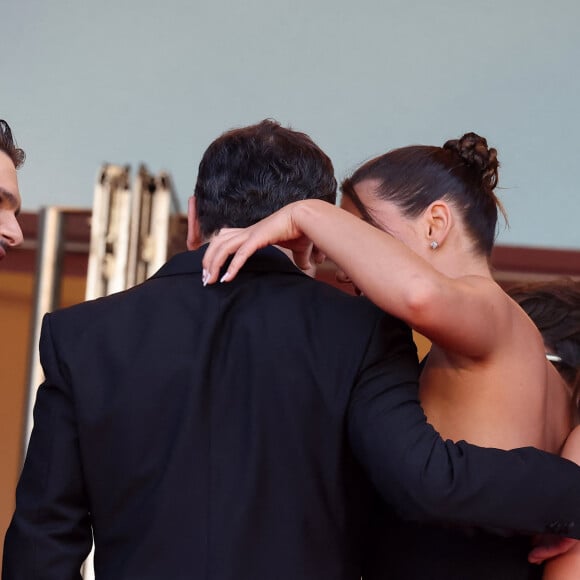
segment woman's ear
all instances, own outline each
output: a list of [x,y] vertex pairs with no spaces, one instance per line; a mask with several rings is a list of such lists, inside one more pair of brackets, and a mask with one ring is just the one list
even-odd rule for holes
[[187,213],[188,221],[187,244],[188,250],[197,250],[202,244],[202,238],[196,211],[196,200],[194,196],[190,196],[188,200],[188,215]]
[[448,203],[442,200],[437,200],[429,205],[424,214],[426,221],[426,234],[431,248],[435,249],[443,245],[446,240],[453,225],[454,220],[452,211]]

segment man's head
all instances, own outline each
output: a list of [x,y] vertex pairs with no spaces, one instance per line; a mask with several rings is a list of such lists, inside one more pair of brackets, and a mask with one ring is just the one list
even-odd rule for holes
[[4,258],[8,248],[19,245],[23,239],[22,232],[16,218],[20,210],[21,202],[16,171],[22,164],[25,158],[24,151],[16,146],[9,126],[4,120],[0,120],[0,261]]
[[272,120],[264,120],[258,124],[229,131],[220,136],[208,147],[200,163],[195,192],[195,202],[190,205],[188,247],[194,249],[210,238],[223,227],[246,227],[273,213],[289,203],[300,200],[319,198],[331,203],[335,203],[337,186],[331,159],[305,134],[282,127]]

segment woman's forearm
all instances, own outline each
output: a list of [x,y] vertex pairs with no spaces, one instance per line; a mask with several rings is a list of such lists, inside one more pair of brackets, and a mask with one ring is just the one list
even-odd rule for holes
[[317,199],[293,204],[291,215],[297,229],[302,231],[325,254],[350,277],[354,284],[371,300],[384,310],[405,320],[415,327],[422,327],[421,318],[429,315],[427,310],[433,302],[433,296],[442,293],[448,279],[437,271],[423,259],[397,239],[343,210]]
[[490,280],[475,276],[452,278],[444,274],[396,238],[341,209],[318,200],[310,200],[292,205],[291,212],[295,230],[301,232],[344,271],[365,296],[384,310],[401,319],[444,349],[467,356],[481,358],[494,349],[497,342],[498,319],[509,319],[508,303],[502,291]]

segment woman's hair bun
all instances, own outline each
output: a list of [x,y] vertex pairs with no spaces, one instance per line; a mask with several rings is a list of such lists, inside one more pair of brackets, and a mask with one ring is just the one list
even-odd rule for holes
[[498,182],[498,174],[499,162],[497,158],[497,152],[495,148],[489,148],[486,139],[472,132],[464,134],[460,139],[446,141],[443,147],[445,149],[455,151],[467,166],[472,167],[479,172],[483,186],[492,190],[495,188]]

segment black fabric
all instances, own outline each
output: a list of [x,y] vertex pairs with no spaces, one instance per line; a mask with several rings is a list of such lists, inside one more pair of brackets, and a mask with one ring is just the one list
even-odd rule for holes
[[540,532],[555,521],[567,528],[580,519],[580,469],[568,462],[528,448],[509,453],[442,441],[427,423],[417,400],[418,365],[410,331],[403,323],[383,314],[365,300],[349,296],[303,275],[278,251],[270,247],[254,256],[233,283],[201,287],[201,251],[177,255],[150,280],[128,291],[46,315],[39,346],[46,379],[38,392],[34,414],[35,424],[17,494],[17,508],[5,540],[3,580],[79,580],[79,567],[89,550],[92,524],[96,543],[96,580],[258,580],[359,580],[364,547],[368,545],[373,487],[405,517],[481,524]]
[[478,528],[461,528],[412,522],[404,522],[383,506],[378,506],[375,513],[373,533],[369,534],[365,563],[364,580],[541,580],[544,567],[527,563],[527,556],[531,548],[530,538],[524,535],[500,534]]

